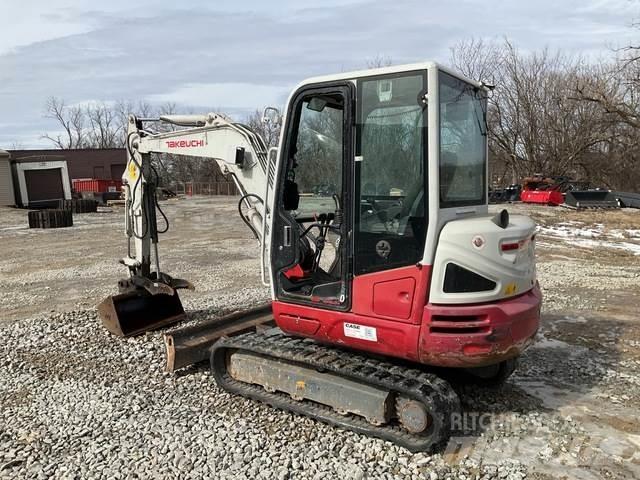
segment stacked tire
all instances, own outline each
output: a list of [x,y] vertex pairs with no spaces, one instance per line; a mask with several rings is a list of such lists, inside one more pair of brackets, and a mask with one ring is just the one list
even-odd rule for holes
[[62,210],[68,210],[74,213],[93,213],[97,211],[98,202],[93,199],[72,199],[68,200],[60,200],[58,208]]
[[71,210],[59,209],[48,209],[44,210],[29,211],[28,213],[29,228],[61,228],[73,226],[73,218]]

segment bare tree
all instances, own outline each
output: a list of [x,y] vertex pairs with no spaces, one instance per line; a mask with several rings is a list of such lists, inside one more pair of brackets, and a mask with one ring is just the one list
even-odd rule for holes
[[263,110],[256,109],[255,111],[248,115],[245,121],[246,125],[254,132],[262,137],[266,144],[267,148],[277,146],[279,140],[280,132],[282,125],[282,116],[279,116],[276,122],[269,122],[267,123],[263,122],[262,114]]
[[[117,123],[126,135],[129,114],[133,114],[141,118],[146,118],[154,116],[156,113],[152,105],[145,101],[140,101],[136,103],[124,100],[120,100],[114,103],[113,109],[115,110],[115,114],[117,118]],[[124,138],[123,136],[122,144],[124,145]]]
[[626,56],[617,58],[611,62],[592,67],[592,74],[583,76],[575,82],[574,98],[590,107],[601,119],[602,128],[608,133],[609,139],[583,163],[585,171],[594,172],[603,178],[605,184],[619,189],[636,191],[640,190],[640,138],[639,134],[640,122],[640,77],[639,73],[640,63],[636,57],[628,57],[628,51],[624,50]]
[[63,133],[54,135],[44,134],[42,138],[49,140],[59,149],[66,149],[81,148],[85,142],[85,117],[84,112],[81,106],[67,106],[63,100],[53,96],[48,98],[45,107],[45,117],[56,120],[59,125],[63,130]]
[[461,73],[469,78],[484,82],[488,84],[495,85],[498,73],[501,71],[503,58],[503,46],[493,41],[489,41],[481,39],[470,38],[456,43],[450,50],[451,64]]
[[370,59],[366,60],[366,68],[371,69],[380,68],[390,66],[393,64],[392,57],[386,56],[380,54],[376,54],[375,56]]
[[488,42],[480,40],[471,40],[458,43],[452,50],[451,59],[454,67],[469,76],[495,85],[495,89],[490,95],[487,116],[492,171],[503,181],[519,181],[521,177],[539,172],[551,175],[584,176],[598,176],[588,167],[594,155],[612,136],[607,124],[592,105],[575,99],[574,84],[594,74],[582,58],[568,56],[560,52],[552,52],[547,49],[526,54],[520,53],[516,47],[506,39],[501,42]]
[[114,148],[124,146],[129,115],[134,114],[139,117],[150,117],[174,113],[175,109],[175,104],[168,103],[160,106],[156,111],[149,103],[142,101],[137,103],[121,100],[113,103],[97,102],[80,105],[68,106],[64,100],[50,96],[45,107],[45,116],[56,121],[64,133],[54,134],[45,134],[41,137],[52,141],[55,147],[62,149],[85,148]]
[[636,56],[632,58],[619,58],[613,63],[603,65],[599,70],[597,75],[582,78],[575,84],[576,98],[584,101],[593,103],[599,106],[604,114],[613,120],[622,122],[634,128],[640,128],[640,61]]
[[88,132],[86,136],[86,147],[93,148],[112,148],[121,146],[126,124],[120,123],[116,110],[104,103],[89,104],[85,108],[85,114],[88,124]]

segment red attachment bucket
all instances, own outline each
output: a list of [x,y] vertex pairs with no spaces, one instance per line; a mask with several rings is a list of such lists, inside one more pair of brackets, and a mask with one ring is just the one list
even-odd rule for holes
[[543,204],[548,205],[556,206],[564,203],[564,199],[563,195],[559,191],[553,190],[525,190],[521,192],[521,201],[525,203]]

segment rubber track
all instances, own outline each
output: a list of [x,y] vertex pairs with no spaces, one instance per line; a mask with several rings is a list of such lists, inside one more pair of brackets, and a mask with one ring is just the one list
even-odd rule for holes
[[74,213],[92,213],[97,211],[98,202],[93,199],[66,199],[64,200],[59,200],[59,204],[58,208],[64,210],[70,210]]
[[44,210],[28,211],[28,218],[29,228],[61,228],[73,226],[73,216],[71,211],[59,209],[48,209]]
[[[413,452],[420,451],[435,451],[445,446],[450,436],[451,415],[460,411],[460,399],[447,382],[432,374],[363,356],[354,352],[318,344],[311,340],[288,336],[279,330],[275,329],[262,333],[251,333],[218,340],[211,349],[211,368],[217,383],[227,391],[257,400],[281,409],[305,415],[321,421],[366,435],[381,438],[402,446]],[[239,351],[258,354],[328,372],[385,389],[425,404],[433,419],[429,431],[419,434],[412,434],[396,423],[380,426],[372,425],[360,416],[339,414],[329,407],[311,401],[296,401],[287,394],[278,392],[270,393],[260,386],[237,381],[228,374],[226,368],[228,353]]]

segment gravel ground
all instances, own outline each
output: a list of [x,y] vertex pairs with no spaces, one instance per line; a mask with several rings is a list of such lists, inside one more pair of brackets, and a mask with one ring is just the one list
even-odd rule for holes
[[[202,365],[174,375],[163,373],[164,349],[160,332],[124,340],[111,337],[100,326],[93,307],[102,297],[115,292],[115,282],[125,270],[115,262],[125,245],[119,229],[122,216],[119,210],[76,216],[74,228],[51,231],[29,231],[24,210],[0,209],[0,238],[4,250],[0,263],[0,400],[0,478],[392,478],[463,479],[640,478],[640,322],[636,316],[640,305],[640,257],[633,247],[640,244],[640,210],[590,214],[559,209],[511,205],[509,211],[530,213],[538,223],[538,272],[545,296],[543,324],[537,343],[523,355],[518,371],[501,390],[457,384],[465,412],[446,451],[434,455],[412,454],[399,447],[276,410],[220,391]],[[168,202],[166,208],[174,226],[161,245],[167,272],[193,280],[197,290],[182,297],[192,319],[219,315],[244,305],[261,303],[269,294],[259,281],[256,244],[235,214],[233,198],[198,198]]]

